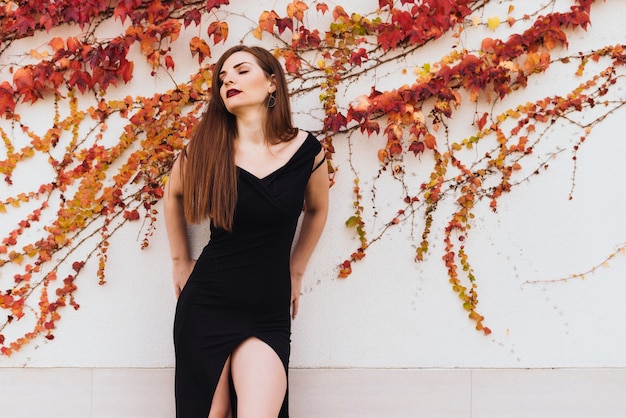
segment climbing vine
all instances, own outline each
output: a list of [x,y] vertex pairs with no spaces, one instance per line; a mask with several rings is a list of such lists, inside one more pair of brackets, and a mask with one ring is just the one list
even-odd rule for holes
[[[450,284],[479,332],[491,333],[478,309],[478,282],[466,244],[478,206],[482,204],[496,212],[500,199],[520,184],[547,171],[549,158],[570,151],[573,160],[595,127],[624,108],[626,102],[613,92],[624,86],[626,55],[623,44],[609,45],[590,51],[568,51],[568,36],[589,27],[595,1],[577,0],[561,11],[555,0],[546,0],[529,12],[518,13],[513,6],[487,0],[380,0],[368,10],[349,11],[330,2],[294,0],[251,17],[226,0],[125,0],[114,2],[67,0],[38,0],[0,4],[0,135],[2,139],[0,213],[3,219],[0,246],[0,351],[7,356],[40,336],[51,340],[64,307],[80,308],[75,293],[88,261],[95,259],[98,282],[105,283],[110,238],[129,222],[143,222],[141,248],[148,247],[159,214],[156,208],[174,158],[188,140],[206,101],[215,53],[239,42],[265,44],[284,63],[294,98],[315,98],[319,106],[309,114],[320,121],[317,133],[326,148],[330,180],[339,174],[354,177],[353,196],[343,196],[354,211],[344,224],[355,231],[359,244],[337,268],[339,277],[347,278],[360,260],[397,225],[408,224],[420,231],[415,238],[415,260],[422,263],[430,252],[435,217],[451,206],[443,233],[444,260]],[[374,179],[389,176],[402,186],[395,213],[379,228],[371,227],[362,192],[362,173],[353,165],[346,171],[334,163],[335,144],[342,140],[358,147],[357,137],[382,138]],[[530,79],[556,66],[569,73],[577,86],[566,92],[555,92],[538,99],[515,104],[515,95],[527,88]],[[545,155],[537,157],[533,151],[551,140],[549,135],[557,123],[567,123],[579,132],[577,140],[555,143]],[[146,95],[125,95],[123,86],[144,78],[169,82],[171,87]],[[474,114],[470,135],[456,136],[449,128],[449,122],[459,112]],[[384,79],[384,71],[396,71],[399,64],[415,70],[411,82],[399,85]],[[430,63],[418,58],[421,52],[443,40],[454,45]],[[416,160],[430,172],[418,181],[406,175]],[[27,168],[37,167],[36,187],[22,186]],[[36,123],[26,115],[44,105],[53,110]],[[181,77],[179,61],[193,56],[195,67]],[[233,39],[234,20],[248,24],[247,32]],[[574,193],[576,169],[575,163],[570,198]],[[576,114],[591,115],[582,123]],[[607,260],[624,251],[623,244]],[[474,46],[469,36],[483,40]],[[405,80],[411,75],[406,67],[402,72]]]

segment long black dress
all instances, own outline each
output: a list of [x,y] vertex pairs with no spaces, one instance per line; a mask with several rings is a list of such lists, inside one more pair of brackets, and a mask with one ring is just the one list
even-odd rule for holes
[[[264,178],[259,178],[238,167],[238,196],[232,232],[211,226],[211,238],[203,250],[186,285],[179,296],[174,324],[174,340],[176,361],[175,384],[177,418],[207,418],[215,389],[226,361],[236,347],[247,338],[254,336],[265,342],[277,353],[287,373],[290,350],[290,302],[291,292],[290,269],[290,254],[299,216],[302,212],[305,188],[312,172],[315,157],[321,149],[321,145],[311,133],[287,163]],[[288,418],[287,395],[278,417]],[[231,396],[235,418],[236,408],[231,381]]]

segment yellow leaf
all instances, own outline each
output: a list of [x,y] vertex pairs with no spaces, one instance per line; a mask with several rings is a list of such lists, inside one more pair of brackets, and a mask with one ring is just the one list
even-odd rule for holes
[[495,30],[500,24],[500,18],[497,16],[489,18],[488,19],[488,27],[493,30]]

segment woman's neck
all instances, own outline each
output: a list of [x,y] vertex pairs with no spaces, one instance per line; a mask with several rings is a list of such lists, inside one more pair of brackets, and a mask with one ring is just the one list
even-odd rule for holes
[[245,118],[237,117],[238,140],[244,142],[249,142],[258,145],[265,144],[266,142],[265,133],[263,127],[262,117],[258,116]]

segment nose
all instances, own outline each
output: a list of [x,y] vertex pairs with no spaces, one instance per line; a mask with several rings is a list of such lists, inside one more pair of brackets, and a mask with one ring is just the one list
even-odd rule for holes
[[222,80],[222,84],[227,86],[233,83],[232,77],[225,75]]

